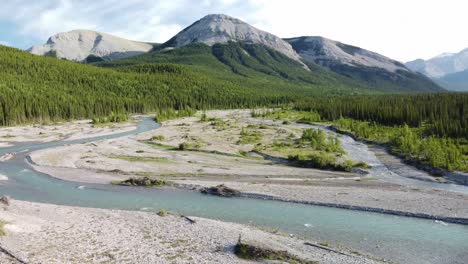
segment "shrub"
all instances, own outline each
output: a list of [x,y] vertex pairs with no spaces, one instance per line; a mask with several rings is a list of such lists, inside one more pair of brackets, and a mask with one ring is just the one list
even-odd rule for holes
[[158,216],[163,217],[167,215],[167,213],[165,209],[160,209],[157,214]]
[[151,137],[151,139],[149,140],[154,141],[164,141],[165,139],[166,138],[162,135],[158,135]]
[[188,143],[184,142],[182,143],[180,143],[178,147],[179,150],[182,151],[187,150],[189,147]]
[[352,172],[351,171],[354,166],[354,162],[350,160],[345,160],[342,165],[344,171],[348,172]]

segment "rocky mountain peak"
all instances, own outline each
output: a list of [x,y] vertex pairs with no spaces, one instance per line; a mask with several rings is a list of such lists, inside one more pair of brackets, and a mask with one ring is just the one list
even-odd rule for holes
[[230,41],[254,44],[260,44],[277,51],[297,61],[300,61],[300,57],[293,49],[289,43],[274,35],[256,28],[238,19],[222,14],[212,14],[204,17],[182,31],[164,45],[168,47],[179,47],[198,42],[204,43],[210,46],[219,43],[226,43]]

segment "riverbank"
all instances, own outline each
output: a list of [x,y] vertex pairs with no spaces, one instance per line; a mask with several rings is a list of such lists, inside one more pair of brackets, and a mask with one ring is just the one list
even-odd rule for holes
[[[339,172],[296,167],[255,156],[250,152],[259,144],[266,145],[287,135],[298,137],[307,126],[302,124],[285,124],[280,120],[273,120],[251,117],[249,110],[229,110],[227,111],[209,111],[205,114],[213,121],[201,122],[201,116],[184,118],[163,122],[162,127],[156,130],[129,137],[61,147],[33,152],[30,156],[36,170],[64,180],[86,183],[96,183],[107,184],[111,182],[142,176],[164,179],[177,185],[191,188],[210,187],[222,184],[257,197],[362,210],[367,210],[417,216],[434,219],[452,220],[464,223],[468,221],[468,195],[429,188],[421,188],[392,183],[385,180],[364,174]],[[239,144],[242,130],[248,127],[256,127],[263,135],[257,144]],[[343,144],[353,144],[355,158],[357,163],[365,151],[372,153],[366,148],[361,150],[352,142],[343,142]],[[401,173],[420,172],[411,167],[403,167],[395,173]],[[181,143],[197,147],[185,150],[178,149]]]
[[468,225],[468,196],[451,192],[432,190],[417,190],[401,186],[356,185],[351,187],[353,183],[325,184],[310,186],[304,186],[299,182],[295,184],[278,182],[267,184],[259,182],[255,183],[226,180],[222,181],[210,179],[194,179],[190,180],[172,180],[176,186],[193,190],[216,186],[222,184],[229,188],[239,191],[241,197],[281,201],[339,208],[414,217]]
[[[7,210],[0,210],[0,219],[6,222],[4,229],[7,235],[0,237],[0,246],[27,263],[106,263],[110,262],[129,263],[251,263],[235,256],[234,247],[240,235],[244,240],[269,245],[279,250],[284,250],[301,258],[326,263],[379,263],[363,256],[337,253],[323,248],[306,245],[304,240],[296,238],[264,231],[249,226],[191,217],[196,223],[191,223],[184,218],[174,215],[159,216],[155,213],[83,208],[26,202],[13,200]],[[3,254],[0,258],[0,263],[20,263]]]

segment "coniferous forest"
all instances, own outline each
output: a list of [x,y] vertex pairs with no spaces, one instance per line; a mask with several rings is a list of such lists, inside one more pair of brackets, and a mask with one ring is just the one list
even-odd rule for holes
[[312,89],[306,89],[299,85],[291,85],[286,89],[276,86],[262,85],[252,82],[245,87],[233,82],[216,79],[204,74],[195,74],[190,68],[179,65],[146,65],[123,68],[117,70],[107,69],[44,57],[39,57],[14,49],[0,46],[0,126],[8,126],[37,121],[86,118],[109,115],[113,113],[143,113],[166,109],[177,109],[190,108],[195,109],[252,107],[259,105],[275,105],[293,101],[301,95],[310,95],[316,92]]
[[[125,115],[131,113],[158,113],[161,120],[170,116],[177,116],[177,111],[187,113],[197,110],[219,108],[245,108],[286,106],[292,104],[296,110],[315,112],[322,120],[338,121],[342,128],[349,130],[363,138],[382,137],[377,131],[392,131],[392,127],[404,128],[406,124],[410,129],[397,129],[399,133],[408,132],[397,137],[395,132],[386,142],[392,144],[409,159],[428,160],[435,167],[466,170],[466,165],[457,157],[467,156],[466,143],[468,132],[468,94],[459,93],[391,94],[369,88],[322,71],[319,66],[313,66],[310,74],[283,56],[250,46],[251,56],[239,61],[237,46],[232,44],[213,47],[215,58],[206,45],[196,45],[162,54],[150,53],[132,58],[108,63],[98,63],[97,66],[80,64],[46,57],[39,57],[16,49],[0,46],[0,126],[9,126],[27,123],[90,118],[100,122],[108,117]],[[447,159],[439,159],[436,153],[447,153]],[[430,140],[433,144],[431,151],[425,148]]]

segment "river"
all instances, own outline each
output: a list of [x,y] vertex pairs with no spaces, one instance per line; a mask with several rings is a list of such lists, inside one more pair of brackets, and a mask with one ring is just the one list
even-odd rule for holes
[[[196,192],[166,188],[151,189],[93,184],[83,184],[56,179],[35,171],[25,161],[27,152],[70,144],[75,144],[121,137],[156,129],[159,125],[148,119],[143,119],[134,131],[107,136],[69,141],[42,143],[25,143],[10,147],[0,149],[0,155],[12,152],[18,153],[15,158],[0,164],[0,174],[7,175],[10,179],[0,186],[0,193],[9,195],[15,199],[63,205],[130,210],[157,211],[162,208],[182,214],[189,215],[272,228],[307,239],[336,244],[376,256],[402,263],[468,263],[468,226],[442,223],[429,220],[383,214],[257,199],[239,198],[232,199],[202,195]],[[372,154],[365,145],[340,135],[346,151],[359,153],[363,160],[374,166],[373,175],[392,181],[405,181],[410,179],[387,172],[377,158],[373,159]],[[435,183],[421,183],[429,188],[444,186],[442,185],[425,185]],[[453,187],[457,192],[459,187]]]

